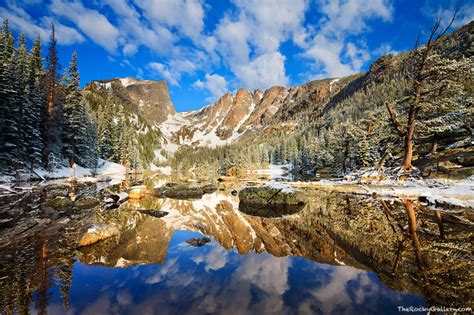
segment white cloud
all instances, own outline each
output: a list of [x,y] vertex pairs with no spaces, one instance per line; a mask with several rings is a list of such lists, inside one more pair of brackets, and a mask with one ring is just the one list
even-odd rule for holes
[[373,54],[377,56],[391,54],[395,55],[399,53],[399,51],[394,49],[389,43],[382,43],[378,48],[373,51]]
[[51,11],[55,14],[69,19],[77,25],[79,29],[96,43],[110,52],[115,52],[118,44],[119,32],[117,28],[110,23],[106,17],[95,10],[89,9],[84,7],[81,2],[70,2],[62,0],[53,0],[50,6]]
[[172,49],[173,43],[176,39],[170,31],[164,27],[160,26],[153,29],[149,28],[146,23],[138,12],[124,0],[104,0],[103,3],[109,6],[116,13],[118,21],[117,26],[120,32],[120,34],[126,41],[122,50],[125,55],[130,56],[135,54],[140,46],[142,45],[149,48],[153,51],[160,54],[168,54]]
[[35,24],[31,16],[23,9],[11,3],[7,8],[0,8],[0,15],[1,19],[8,19],[12,28],[24,33],[30,38],[34,39],[39,34],[43,42],[48,42],[51,31],[51,24],[54,23],[58,43],[62,45],[69,45],[77,43],[81,43],[85,41],[85,38],[75,29],[64,25],[49,17],[43,17],[39,22],[39,24]]
[[198,0],[135,0],[135,2],[143,11],[145,15],[155,28],[159,28],[163,26],[174,27],[176,28],[186,36],[195,39],[199,37],[204,27],[204,11],[203,4]]
[[151,68],[151,69],[157,72],[170,84],[172,85],[179,86],[179,82],[178,84],[179,79],[177,76],[177,74],[172,72],[168,66],[162,63],[154,62],[152,62],[147,65]]
[[[437,17],[441,20],[441,27],[445,28],[451,20],[453,16],[456,7],[452,4],[447,7],[441,6],[433,7],[428,4],[421,11],[434,22],[434,18]],[[470,2],[471,3],[466,3],[459,6],[457,16],[452,26],[454,29],[468,23],[474,19],[474,3]]]
[[210,74],[206,73],[204,81],[198,80],[194,82],[193,86],[200,89],[205,89],[212,95],[206,101],[214,101],[223,95],[228,92],[228,88],[226,79],[224,77],[217,74]]
[[230,17],[226,16],[221,20],[215,32],[219,42],[218,44],[221,54],[228,64],[233,65],[239,65],[248,63],[249,59],[250,49],[247,42],[251,31],[250,25],[244,21],[232,21]]
[[289,79],[285,74],[285,68],[284,64],[285,58],[280,52],[273,52],[275,53],[270,53],[259,56],[247,64],[243,65],[236,69],[236,74],[244,86],[251,89],[259,88],[264,89],[276,85],[286,85],[289,83]]
[[304,15],[308,5],[307,0],[296,0],[292,1],[282,0],[234,0],[235,4],[240,10],[240,20],[248,24],[250,28],[250,40],[257,49],[257,53],[272,53],[277,51],[281,43],[287,40],[290,36],[298,31],[302,28],[302,24],[304,20]]
[[321,77],[327,76],[334,77],[339,77],[359,72],[364,64],[370,59],[370,55],[364,44],[348,41],[349,37],[360,34],[360,33],[369,29],[367,22],[372,19],[380,19],[384,21],[391,21],[393,10],[391,3],[386,0],[376,0],[372,1],[360,0],[333,1],[327,0],[322,0],[318,2],[318,9],[324,15],[312,35],[306,36],[306,38],[297,42],[301,48],[305,49],[304,55],[314,62],[315,68],[318,72],[316,76]]
[[172,85],[179,86],[179,82],[183,74],[193,74],[196,70],[196,65],[188,60],[176,59],[175,60],[171,60],[165,64],[156,62],[152,62],[147,65],[152,69],[157,72],[163,77]]
[[217,43],[217,48],[224,61],[243,86],[251,89],[258,88],[267,88],[273,85],[287,85],[289,80],[286,75],[284,63],[285,58],[279,50],[282,43],[292,38],[300,37],[305,33],[303,25],[305,13],[308,7],[308,1],[304,0],[287,1],[283,0],[233,0],[237,10],[234,15],[227,14],[220,21],[214,33]]

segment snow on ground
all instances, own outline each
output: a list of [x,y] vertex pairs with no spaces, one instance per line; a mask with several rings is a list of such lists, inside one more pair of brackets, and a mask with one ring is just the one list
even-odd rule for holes
[[127,77],[125,78],[121,78],[119,79],[124,87],[126,87],[134,83],[136,81],[131,78]]
[[329,84],[330,93],[331,91],[332,93],[332,88],[333,84],[338,82],[340,79],[338,78],[331,80]]
[[[169,159],[164,155],[163,156],[162,149],[160,148],[155,150],[154,149],[154,154],[155,158],[159,161],[157,162],[165,162]],[[154,166],[153,164],[152,167]],[[163,151],[165,151],[164,149]]]
[[46,179],[52,179],[69,178],[74,176],[78,177],[86,177],[96,175],[107,175],[115,179],[124,179],[126,170],[124,166],[119,164],[108,161],[99,158],[97,169],[95,173],[93,169],[88,168],[84,168],[78,165],[75,170],[70,167],[62,167],[55,170],[51,172],[43,169],[35,169],[36,173]]
[[417,198],[421,196],[427,197],[430,204],[441,203],[446,203],[454,206],[474,208],[474,177],[472,177],[462,180],[434,179],[406,180],[406,181],[389,180],[371,181],[370,184],[362,184],[344,180],[342,181],[322,180],[314,182],[294,182],[288,183],[292,186],[299,187],[310,187],[337,188],[344,191],[352,191],[370,195],[374,194],[382,196],[405,198]]

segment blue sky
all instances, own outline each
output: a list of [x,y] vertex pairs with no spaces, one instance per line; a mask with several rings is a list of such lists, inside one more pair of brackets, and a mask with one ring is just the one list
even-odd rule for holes
[[24,32],[30,40],[41,34],[46,48],[51,22],[56,26],[61,62],[65,68],[74,49],[78,52],[82,85],[92,80],[127,76],[155,80],[165,79],[168,83],[173,101],[178,111],[197,109],[215,100],[226,92],[234,92],[239,87],[264,89],[274,85],[298,85],[314,79],[343,76],[367,70],[371,62],[384,54],[410,49],[413,45],[418,31],[428,31],[436,15],[447,21],[455,5],[460,3],[460,15],[455,28],[474,19],[474,0],[454,1],[404,0],[21,0],[0,0],[0,17],[9,19],[15,33]]

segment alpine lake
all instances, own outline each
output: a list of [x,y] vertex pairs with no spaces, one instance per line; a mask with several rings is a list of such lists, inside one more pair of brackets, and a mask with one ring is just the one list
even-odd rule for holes
[[[234,192],[249,184],[242,181],[217,183],[217,190],[197,198],[160,198],[150,195],[137,200],[113,201],[110,196],[118,196],[132,184],[128,181],[113,183],[80,183],[72,185],[62,182],[50,183],[17,195],[2,196],[0,200],[0,313],[5,314],[248,314],[399,314],[402,308],[415,307],[415,313],[426,313],[430,307],[473,307],[473,209],[431,208],[418,201],[367,196],[332,189],[302,188],[309,201],[305,206],[287,213],[264,211],[262,215],[239,206],[239,196]],[[102,229],[101,240],[84,241],[84,236]],[[147,186],[154,187],[171,179],[146,180]]]

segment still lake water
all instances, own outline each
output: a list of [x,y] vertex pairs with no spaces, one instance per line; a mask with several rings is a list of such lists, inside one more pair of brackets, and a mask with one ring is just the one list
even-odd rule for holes
[[[278,218],[264,218],[248,215],[238,210],[238,199],[225,188],[196,200],[163,199],[148,197],[137,203],[130,202],[109,210],[86,201],[92,196],[102,201],[106,195],[88,187],[74,191],[74,205],[64,200],[63,187],[22,198],[4,200],[0,217],[0,313],[100,314],[397,314],[399,306],[472,306],[472,245],[473,231],[468,210],[459,210],[455,213],[428,209],[417,203],[378,199],[316,189],[306,190],[311,203],[299,213]],[[97,223],[114,225],[120,232],[110,238],[86,247],[78,247],[79,241],[88,228]],[[188,245],[187,239],[209,237],[212,241],[199,247]],[[146,210],[159,210],[169,213],[161,218]],[[416,221],[410,220],[409,211],[415,211]]]

